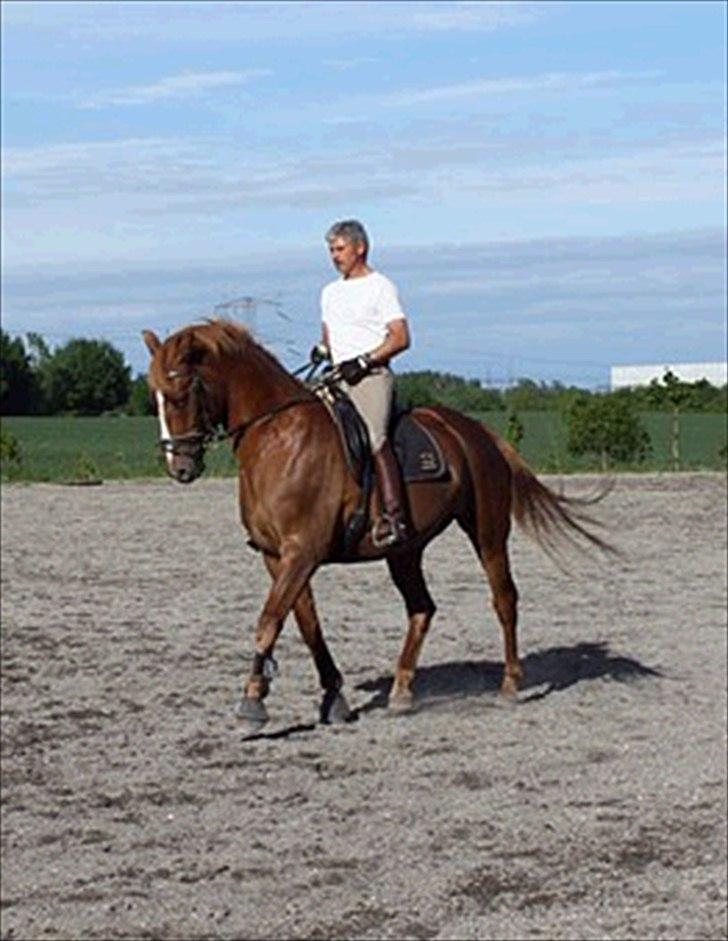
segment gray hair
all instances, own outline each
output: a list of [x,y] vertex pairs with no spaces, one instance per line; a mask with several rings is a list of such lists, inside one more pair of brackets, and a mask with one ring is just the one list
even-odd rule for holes
[[363,243],[367,253],[369,249],[369,238],[363,225],[358,220],[344,220],[332,224],[326,233],[326,241],[330,242],[335,239],[341,237],[352,243]]

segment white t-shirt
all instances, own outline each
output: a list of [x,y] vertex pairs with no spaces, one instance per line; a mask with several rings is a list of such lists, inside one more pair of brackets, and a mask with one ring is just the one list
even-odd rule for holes
[[337,363],[366,353],[379,346],[385,340],[388,322],[406,318],[400,304],[397,290],[392,281],[375,270],[362,277],[345,279],[341,278],[324,286],[321,296],[322,319],[327,328],[333,362]]

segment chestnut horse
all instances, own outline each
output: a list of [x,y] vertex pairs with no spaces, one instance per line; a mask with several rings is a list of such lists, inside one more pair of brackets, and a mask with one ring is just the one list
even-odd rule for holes
[[[361,562],[385,558],[394,583],[403,597],[410,625],[396,667],[388,704],[395,710],[412,706],[412,683],[420,651],[435,610],[422,573],[422,550],[455,519],[469,538],[486,573],[504,638],[505,668],[500,692],[514,698],[522,677],[516,640],[517,592],[510,572],[507,545],[512,516],[548,550],[565,537],[583,537],[603,549],[610,548],[590,530],[583,508],[588,500],[560,496],[540,482],[512,447],[481,424],[443,405],[414,409],[415,418],[435,436],[450,468],[446,480],[408,484],[407,496],[414,537],[401,547],[375,548],[368,532],[354,550],[342,550],[346,522],[356,510],[361,493],[345,459],[340,437],[327,408],[313,392],[289,373],[240,325],[217,319],[182,329],[161,342],[151,330],[142,334],[152,357],[148,380],[157,401],[166,471],[179,482],[190,483],[204,471],[204,450],[220,425],[231,439],[238,465],[240,513],[252,545],[261,552],[273,582],[256,626],[254,657],[236,712],[250,727],[259,728],[268,718],[264,703],[274,672],[273,648],[291,609],[313,658],[323,691],[321,718],[323,722],[344,721],[352,715],[341,691],[343,680],[324,639],[314,604],[310,581],[319,566],[333,562]],[[376,487],[371,499],[371,518],[377,511]]]

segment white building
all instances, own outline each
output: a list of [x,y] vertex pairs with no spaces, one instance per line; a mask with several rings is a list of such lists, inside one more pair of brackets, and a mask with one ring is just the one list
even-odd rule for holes
[[614,366],[610,367],[610,387],[612,391],[625,387],[648,385],[654,379],[661,380],[668,368],[679,380],[686,382],[695,382],[705,378],[712,386],[721,387],[728,383],[728,362],[713,362],[711,363],[680,363],[648,365]]

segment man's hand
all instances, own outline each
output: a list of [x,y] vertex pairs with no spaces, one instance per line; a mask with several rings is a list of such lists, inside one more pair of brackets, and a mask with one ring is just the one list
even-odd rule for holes
[[350,385],[356,385],[367,375],[372,368],[373,364],[369,356],[366,354],[361,356],[344,361],[339,365],[339,371],[343,379]]
[[323,362],[330,359],[330,355],[327,347],[323,343],[319,343],[312,348],[309,355],[310,361],[313,365],[318,366]]

